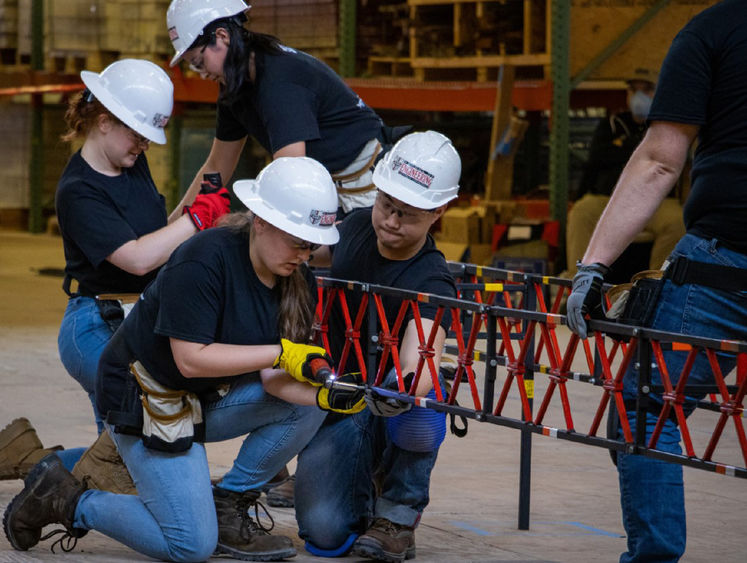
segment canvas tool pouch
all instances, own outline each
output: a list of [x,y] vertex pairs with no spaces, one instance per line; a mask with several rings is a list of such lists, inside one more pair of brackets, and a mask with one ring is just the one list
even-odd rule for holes
[[[634,275],[629,283],[614,286],[606,293],[611,305],[605,314],[608,319],[617,321],[622,324],[646,327],[650,325],[664,280],[664,272],[660,270],[645,270]],[[614,339],[626,341],[630,338],[626,336],[609,335]]]
[[96,303],[99,310],[100,315],[113,333],[117,330],[126,316],[132,309],[139,298],[140,294],[136,293],[125,293],[123,294],[99,294],[95,296]]
[[140,362],[136,361],[130,365],[130,370],[136,379],[141,389],[141,398],[143,409],[143,418],[142,439],[145,446],[155,450],[174,453],[188,450],[194,441],[198,441],[204,426],[200,398],[194,393],[183,390],[173,390],[161,384],[151,376]]

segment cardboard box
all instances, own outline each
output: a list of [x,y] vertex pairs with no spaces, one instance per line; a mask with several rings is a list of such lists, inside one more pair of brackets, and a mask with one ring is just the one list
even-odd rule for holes
[[452,207],[445,212],[441,219],[441,240],[447,242],[456,243],[471,244],[480,242],[480,219],[477,209],[473,207]]

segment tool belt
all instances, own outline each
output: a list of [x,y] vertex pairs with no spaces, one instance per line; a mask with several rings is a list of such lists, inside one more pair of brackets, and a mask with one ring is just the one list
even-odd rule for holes
[[130,372],[140,385],[143,414],[142,439],[145,446],[155,450],[174,453],[188,450],[194,441],[200,441],[204,434],[204,423],[200,398],[194,393],[183,390],[173,390],[161,384],[153,378],[139,361],[135,361],[130,364]]
[[341,194],[351,194],[364,193],[375,189],[373,182],[363,186],[351,187],[344,187],[345,184],[353,183],[364,175],[372,170],[382,150],[381,144],[377,141],[372,155],[359,170],[347,174],[337,173],[331,174],[337,189],[337,192]]
[[680,256],[670,263],[666,269],[664,277],[677,285],[690,284],[697,284],[725,291],[747,291],[747,269],[702,262],[693,261]]

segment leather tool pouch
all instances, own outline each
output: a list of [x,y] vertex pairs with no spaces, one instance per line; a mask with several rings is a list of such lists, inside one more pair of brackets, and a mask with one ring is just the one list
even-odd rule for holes
[[[662,270],[647,270],[635,274],[629,284],[624,284],[611,288],[607,294],[611,302],[610,308],[606,314],[607,318],[623,324],[647,328],[652,321],[655,308],[664,282]],[[626,341],[630,338],[626,336],[610,335],[613,339]]]
[[200,399],[196,394],[182,390],[172,390],[155,380],[137,360],[131,364],[130,369],[140,385],[143,414],[142,441],[146,447],[160,451],[175,453],[188,450],[194,441],[200,441],[205,433]]

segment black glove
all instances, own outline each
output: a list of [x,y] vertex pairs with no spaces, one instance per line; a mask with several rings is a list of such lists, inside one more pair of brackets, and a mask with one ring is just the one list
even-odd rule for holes
[[207,194],[216,192],[220,190],[223,186],[221,175],[218,171],[214,173],[206,173],[203,175],[203,179],[200,185],[200,193]]
[[[364,399],[364,389],[362,385],[357,388],[352,386],[348,387],[332,383],[332,388],[320,387],[317,392],[316,401],[320,409],[345,414],[354,414],[363,410],[366,406],[366,402]],[[352,372],[339,376],[335,381],[359,386],[360,372]]]
[[573,277],[572,291],[567,300],[567,323],[569,328],[584,340],[587,336],[587,327],[584,314],[595,314],[602,310],[602,285],[604,281],[604,277],[609,271],[608,267],[600,263],[586,265],[579,263],[577,274]]
[[377,416],[388,417],[392,417],[403,413],[409,411],[412,407],[411,403],[399,400],[392,397],[385,397],[377,393],[375,389],[368,388],[365,393],[365,402],[373,414]]

